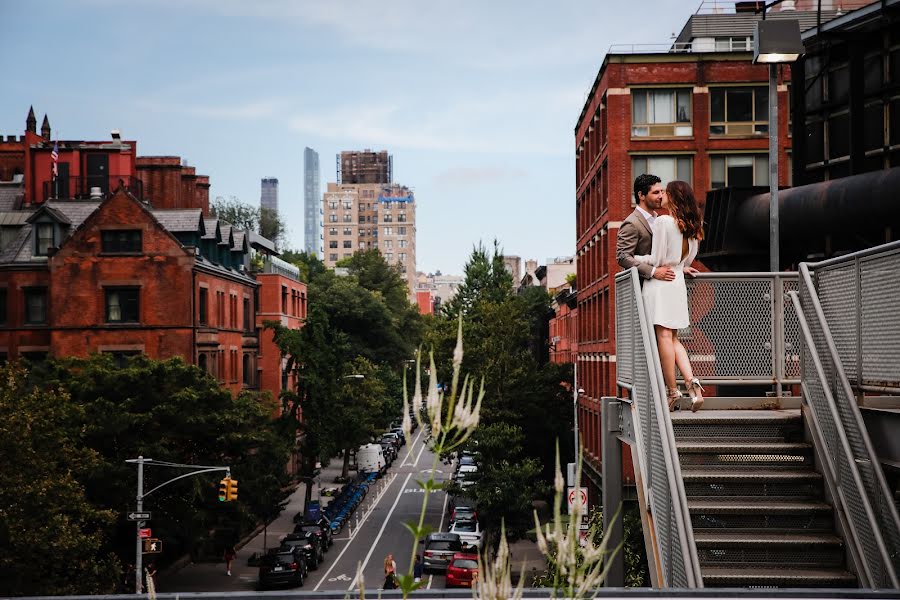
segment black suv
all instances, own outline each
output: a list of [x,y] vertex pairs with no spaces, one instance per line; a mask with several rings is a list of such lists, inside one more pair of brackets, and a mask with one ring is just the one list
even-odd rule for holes
[[281,549],[286,550],[291,550],[296,547],[301,549],[304,553],[305,557],[310,569],[315,570],[324,559],[324,549],[316,535],[310,532],[290,533],[281,540]]
[[[323,527],[316,523],[303,522],[294,526],[294,533],[311,533],[316,536],[318,543],[326,552],[329,546],[329,535]],[[330,528],[328,528],[328,532],[330,533]]]
[[265,555],[260,561],[259,568],[259,589],[263,590],[272,587],[285,585],[296,586],[302,586],[308,574],[308,568],[303,551],[298,548],[287,550],[278,550]]

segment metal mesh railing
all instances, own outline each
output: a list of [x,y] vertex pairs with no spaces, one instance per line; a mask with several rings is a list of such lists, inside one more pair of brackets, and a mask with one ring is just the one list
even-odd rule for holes
[[[799,291],[790,293],[803,335],[801,356],[803,396],[810,409],[810,421],[825,474],[836,501],[848,524],[848,545],[857,567],[857,574],[864,586],[876,588],[898,588],[897,574],[900,557],[900,522],[878,461],[869,441],[855,397],[842,365],[841,343],[850,357],[855,355],[846,348],[854,335],[843,315],[838,315],[838,338],[834,337],[829,316],[837,313],[836,306],[852,296],[845,287],[852,279],[844,266],[832,265],[824,275],[823,295],[828,295],[831,309],[828,313],[816,292],[808,266],[801,263]],[[857,260],[847,256],[847,263],[852,265]]]
[[854,387],[864,391],[900,393],[900,353],[895,349],[900,338],[900,313],[897,309],[897,300],[900,290],[895,273],[900,265],[900,242],[887,245],[824,262],[809,265],[819,300],[847,377]]
[[616,341],[618,384],[631,390],[632,405],[637,417],[636,443],[641,482],[649,513],[655,529],[656,551],[664,587],[695,588],[703,586],[678,459],[673,432],[665,397],[655,338],[644,312],[637,271],[632,269],[618,274],[616,278]]
[[797,273],[772,274],[764,273],[742,273],[718,274],[702,274],[687,280],[692,325],[677,334],[689,353],[695,375],[708,382],[721,384],[736,383],[786,384],[799,382],[800,369],[798,352],[799,332],[793,308],[784,295],[797,287]]

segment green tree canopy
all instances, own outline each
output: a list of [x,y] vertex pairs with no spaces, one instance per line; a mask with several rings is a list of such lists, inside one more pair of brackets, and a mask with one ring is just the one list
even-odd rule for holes
[[287,232],[287,228],[277,211],[268,208],[256,207],[244,203],[234,195],[227,198],[218,196],[210,206],[211,214],[217,218],[231,224],[239,230],[253,231],[275,243],[277,248],[281,248],[284,244]]

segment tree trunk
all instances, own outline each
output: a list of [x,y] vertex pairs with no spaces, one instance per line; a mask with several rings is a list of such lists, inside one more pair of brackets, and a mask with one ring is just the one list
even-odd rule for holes
[[344,450],[344,456],[342,472],[341,478],[345,480],[349,477],[350,448]]

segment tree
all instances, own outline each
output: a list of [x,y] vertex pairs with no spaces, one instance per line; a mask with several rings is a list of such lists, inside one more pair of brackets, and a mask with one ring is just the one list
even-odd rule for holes
[[277,248],[283,248],[287,233],[287,229],[286,225],[276,210],[262,207],[259,210],[259,224],[257,232],[263,237],[275,242]]
[[25,371],[17,365],[5,365],[0,371],[0,453],[3,457],[3,472],[0,485],[0,595],[114,594],[122,573],[121,562],[110,552],[109,538],[116,517],[112,510],[99,507],[90,501],[85,489],[85,477],[98,466],[100,459],[94,450],[85,445],[81,425],[85,418],[84,407],[72,401],[68,394],[59,388],[42,390],[27,385]]
[[499,242],[495,239],[493,255],[488,257],[488,251],[481,242],[474,247],[471,255],[464,268],[465,279],[462,285],[458,288],[457,293],[444,307],[445,316],[455,319],[461,312],[465,313],[478,302],[483,301],[502,302],[512,297],[512,275],[506,268]]
[[[272,419],[277,407],[269,397],[246,393],[234,397],[208,374],[178,358],[158,362],[144,356],[131,357],[123,368],[116,365],[110,355],[95,355],[88,358],[67,358],[50,361],[43,379],[35,384],[39,389],[65,389],[76,406],[83,407],[84,420],[77,430],[81,443],[95,452],[99,461],[81,476],[88,500],[97,507],[116,511],[117,521],[110,541],[118,555],[128,560],[134,550],[134,527],[124,519],[124,509],[134,505],[136,469],[123,461],[141,455],[175,463],[229,465],[242,490],[239,501],[222,505],[215,498],[215,476],[195,476],[165,487],[147,498],[145,507],[154,509],[154,530],[175,553],[192,551],[212,527],[230,531],[229,537],[255,526],[261,516],[270,515],[285,498],[284,486],[289,482],[284,470],[294,438],[293,433],[280,419]],[[181,473],[156,466],[145,470],[145,489],[149,489]]]
[[360,446],[371,441],[381,425],[382,408],[387,400],[385,396],[386,388],[378,376],[378,370],[371,362],[359,356],[348,364],[348,372],[341,376],[340,396],[342,400],[337,407],[337,421],[342,425],[336,430],[338,443],[344,452],[344,460],[341,478],[348,478],[350,452]]

